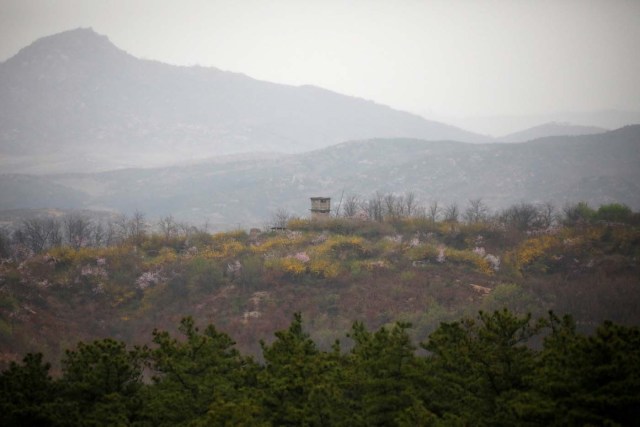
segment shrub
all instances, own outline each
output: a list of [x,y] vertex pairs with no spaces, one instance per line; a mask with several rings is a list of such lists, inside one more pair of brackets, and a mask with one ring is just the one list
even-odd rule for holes
[[188,238],[185,243],[188,246],[194,246],[199,249],[201,249],[210,246],[214,242],[212,234],[202,231],[198,231],[188,236]]
[[430,260],[435,261],[439,254],[439,250],[435,245],[429,244],[422,244],[409,249],[408,254],[409,258],[413,261]]
[[515,251],[508,253],[508,257],[519,270],[529,265],[537,259],[541,257],[551,248],[558,243],[558,239],[556,236],[548,235],[542,235],[525,240]]
[[226,240],[214,245],[214,247],[207,249],[202,252],[202,257],[210,259],[216,259],[220,260],[238,257],[245,249],[245,246],[241,243],[235,240]]
[[105,252],[105,249],[99,248],[82,247],[78,249],[74,249],[68,246],[62,246],[53,248],[47,251],[47,255],[55,261],[56,269],[68,267],[75,265],[93,262],[98,258],[101,258]]
[[245,230],[238,229],[240,230],[235,230],[224,232],[217,233],[213,235],[211,239],[213,243],[218,244],[224,242],[231,241],[235,241],[243,243],[246,243],[248,239],[248,235]]
[[223,271],[217,263],[209,259],[199,257],[193,259],[187,263],[185,271],[189,290],[197,290],[210,291],[221,285],[224,281],[223,276]]
[[484,297],[482,304],[483,310],[488,312],[501,309],[506,308],[516,313],[525,314],[536,310],[536,301],[534,295],[517,284],[513,283],[502,283],[495,287],[489,294]]
[[445,248],[445,254],[447,262],[458,263],[465,264],[471,266],[482,273],[488,275],[494,275],[494,270],[492,264],[483,256],[473,251],[467,250],[458,250],[451,248]]
[[563,223],[569,226],[587,222],[594,218],[596,212],[585,202],[580,202],[573,205],[566,206],[563,211],[564,213],[564,218]]
[[261,257],[253,255],[249,255],[251,256],[244,257],[242,261],[242,269],[240,273],[240,282],[243,286],[251,288],[255,288],[262,282],[263,264]]
[[264,264],[265,268],[279,272],[283,272],[282,273],[292,277],[298,277],[303,275],[307,270],[307,266],[301,261],[295,258],[291,257],[284,258],[273,258],[266,260]]
[[341,259],[346,259],[351,257],[362,258],[371,252],[367,247],[365,241],[362,237],[354,236],[335,235],[330,237],[323,243],[318,246],[315,250],[316,254],[321,257],[333,257]]
[[633,214],[632,210],[628,206],[621,204],[614,203],[612,204],[604,205],[600,206],[595,215],[595,219],[603,221],[618,222],[626,222],[630,220]]
[[261,243],[250,247],[251,252],[263,255],[271,253],[278,255],[284,255],[284,253],[289,251],[298,245],[304,242],[304,237],[300,234],[286,235],[288,234],[278,234]]
[[340,272],[340,264],[327,259],[320,258],[316,258],[311,260],[309,264],[309,271],[313,274],[319,277],[328,278],[333,278],[337,277]]

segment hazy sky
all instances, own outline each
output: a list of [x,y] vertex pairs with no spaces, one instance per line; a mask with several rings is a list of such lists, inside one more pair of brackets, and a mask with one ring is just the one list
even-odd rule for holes
[[290,84],[312,84],[350,95],[361,97],[430,117],[535,114],[564,111],[586,111],[610,108],[640,110],[640,0],[567,1],[557,0],[464,1],[446,0],[342,1],[320,0],[263,1],[174,0],[0,0],[0,60],[4,60],[39,37],[78,27],[91,27],[134,56],[178,64],[196,64],[245,73],[255,78]]

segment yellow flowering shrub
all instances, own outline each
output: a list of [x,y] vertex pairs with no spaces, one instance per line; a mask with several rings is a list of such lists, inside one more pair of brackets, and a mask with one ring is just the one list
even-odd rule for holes
[[109,259],[113,259],[125,257],[130,257],[133,255],[137,254],[137,252],[133,246],[127,245],[119,245],[117,246],[113,246],[107,247],[103,249],[102,254],[105,258]]
[[435,260],[438,256],[439,252],[438,248],[434,245],[430,244],[422,244],[409,249],[407,253],[409,259],[413,261],[418,260],[432,259]]
[[231,231],[215,233],[212,237],[212,241],[216,244],[220,244],[220,243],[232,240],[239,241],[244,241],[248,237],[247,233],[243,230],[233,230]]
[[312,258],[309,264],[309,271],[313,274],[320,277],[329,278],[333,278],[337,277],[340,271],[340,264],[332,261],[328,259],[318,258]]
[[107,249],[103,248],[98,248],[88,247],[77,249],[66,246],[56,247],[50,249],[47,254],[55,259],[59,264],[66,265],[72,265],[91,262],[103,256]]
[[203,258],[210,259],[221,259],[234,258],[238,256],[239,254],[245,250],[245,246],[241,243],[235,240],[228,240],[214,246],[206,249],[201,253]]
[[482,273],[488,275],[493,275],[494,271],[489,261],[479,254],[468,250],[458,250],[451,248],[446,248],[445,253],[446,261],[456,263],[466,264],[471,266]]
[[277,271],[280,271],[286,274],[294,276],[301,276],[306,272],[307,268],[305,264],[299,260],[290,256],[285,258],[272,258],[265,261],[265,268]]
[[152,258],[147,264],[148,267],[157,266],[173,263],[178,260],[178,256],[175,250],[168,247],[163,247],[159,252],[157,256]]
[[615,243],[612,247],[621,252],[634,256],[640,255],[640,245],[637,243],[640,242],[640,230],[636,229],[630,229],[626,227],[622,228],[612,229],[611,232],[610,240]]
[[257,245],[251,246],[251,251],[256,254],[264,254],[272,252],[276,252],[287,251],[292,248],[303,243],[305,238],[301,235],[286,235],[282,234],[280,235],[276,235]]
[[122,278],[136,275],[141,263],[141,253],[132,246],[114,246],[112,247],[104,248],[101,253],[103,256],[107,269],[111,275],[115,275]]
[[376,242],[373,246],[373,251],[376,255],[384,257],[385,256],[391,256],[392,254],[401,252],[406,248],[406,243],[394,240],[390,238],[382,238]]
[[536,237],[530,238],[521,243],[515,251],[509,254],[509,258],[520,268],[527,266],[540,257],[548,250],[558,243],[558,237],[551,235],[542,235]]
[[362,257],[368,254],[369,250],[366,246],[366,242],[362,237],[354,236],[335,235],[330,237],[324,242],[316,247],[314,251],[315,254],[321,257],[337,257],[344,259],[350,256]]

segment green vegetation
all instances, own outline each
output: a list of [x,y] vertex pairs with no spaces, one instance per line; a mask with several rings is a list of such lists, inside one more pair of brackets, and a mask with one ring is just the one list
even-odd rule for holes
[[535,321],[528,315],[517,315],[505,309],[441,324],[417,349],[409,334],[410,324],[401,322],[371,332],[361,323],[355,322],[346,338],[347,349],[337,340],[330,350],[322,351],[305,331],[299,312],[287,329],[276,332],[274,342],[261,344],[264,363],[258,363],[235,350],[233,340],[210,325],[201,332],[190,317],[181,320],[178,337],[166,331],[154,331],[152,344],[127,350],[124,343],[108,339],[79,344],[64,355],[61,374],[53,379],[41,354],[27,354],[21,363],[13,362],[0,376],[0,422],[6,426],[33,425],[72,426],[119,425],[145,426],[268,425],[430,426],[449,425],[505,426],[518,425],[633,425],[640,415],[640,329],[605,322],[590,336],[578,333],[572,317],[559,318],[552,313]]
[[[552,209],[520,204],[492,217],[476,199],[464,213],[465,223],[452,207],[441,221],[435,206],[430,215],[405,215],[399,209],[370,221],[352,217],[315,221],[291,219],[282,231],[236,231],[212,234],[177,225],[166,217],[158,234],[149,233],[142,216],[126,221],[106,240],[83,232],[84,219],[66,220],[67,231],[57,234],[52,222],[33,222],[13,236],[5,236],[0,271],[0,362],[3,372],[0,385],[1,425],[330,425],[629,425],[638,417],[638,331],[640,232],[636,214],[619,205],[566,207],[564,216],[552,215]],[[547,314],[550,310],[572,314],[572,319]],[[42,245],[36,253],[27,243]],[[195,324],[216,324],[199,330]],[[76,240],[66,237],[73,228]]]
[[[465,223],[448,214],[442,221],[435,205],[429,215],[407,214],[406,199],[383,197],[389,207],[377,221],[350,217],[332,218],[325,221],[289,220],[287,230],[249,233],[242,230],[212,234],[178,224],[169,217],[162,220],[158,234],[150,233],[141,214],[105,227],[104,237],[90,220],[76,216],[58,221],[65,226],[56,234],[53,221],[30,221],[3,240],[6,254],[0,263],[0,368],[20,359],[19,354],[42,352],[53,364],[54,373],[63,369],[58,362],[66,349],[79,340],[88,341],[111,337],[133,345],[143,343],[156,327],[172,331],[182,315],[192,316],[198,323],[212,323],[236,339],[238,349],[255,357],[263,357],[259,341],[285,327],[292,312],[300,312],[309,320],[310,334],[321,349],[328,349],[335,339],[347,333],[354,319],[372,329],[403,320],[414,324],[409,333],[415,341],[422,341],[442,323],[483,310],[508,309],[539,316],[550,310],[571,313],[584,331],[590,331],[605,319],[631,325],[640,324],[639,266],[640,236],[636,214],[621,205],[607,205],[594,210],[583,204],[565,208],[566,215],[558,217],[550,206],[516,205],[492,217],[477,199],[464,211]],[[41,236],[41,230],[56,237],[57,246]],[[587,220],[578,220],[573,211],[583,212]],[[29,242],[45,248],[35,253]]]

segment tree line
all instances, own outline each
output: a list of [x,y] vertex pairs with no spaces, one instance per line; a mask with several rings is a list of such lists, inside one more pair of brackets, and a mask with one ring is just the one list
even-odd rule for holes
[[[560,224],[570,226],[592,222],[612,222],[640,224],[640,215],[624,204],[614,203],[603,205],[596,209],[592,208],[585,202],[569,204],[560,209],[550,202],[538,203],[521,202],[499,210],[493,211],[482,198],[470,199],[464,207],[455,202],[446,205],[433,200],[427,207],[420,203],[413,192],[398,195],[390,193],[377,192],[367,198],[353,193],[341,198],[333,212],[333,217],[340,218],[381,222],[393,222],[409,218],[415,218],[430,221],[433,225],[437,222],[474,224],[479,223],[492,223],[505,229],[514,228],[522,231],[546,229]],[[283,208],[279,208],[271,217],[270,225],[277,228],[286,228],[288,221],[298,218]]]
[[61,217],[40,216],[21,220],[10,229],[0,229],[0,256],[21,255],[40,253],[54,247],[66,246],[76,249],[87,247],[107,247],[127,243],[139,244],[151,235],[160,236],[166,240],[189,237],[202,232],[206,232],[207,227],[199,228],[187,223],[177,221],[170,215],[162,217],[153,223],[149,221],[144,213],[137,211],[130,215],[117,215],[105,221],[93,218],[89,215],[81,213],[70,213]]
[[[356,195],[349,195],[340,202],[334,213],[335,217],[344,219],[392,223],[409,218],[416,218],[428,221],[433,224],[437,222],[474,224],[479,223],[490,223],[502,228],[524,231],[545,229],[559,224],[571,226],[591,222],[615,222],[640,225],[640,214],[634,212],[626,205],[615,203],[604,205],[594,209],[584,202],[566,205],[563,209],[558,209],[551,203],[536,204],[523,202],[495,212],[480,198],[470,200],[463,209],[456,203],[442,205],[435,201],[426,207],[420,204],[413,193],[398,195],[377,192],[369,199]],[[150,222],[144,213],[137,211],[130,215],[117,215],[106,221],[96,219],[82,213],[70,213],[60,218],[47,216],[27,218],[20,221],[10,229],[0,229],[0,257],[14,257],[21,258],[42,252],[54,247],[67,246],[76,249],[84,247],[107,247],[127,243],[139,244],[151,235],[168,240],[182,239],[186,241],[191,237],[207,232],[207,225],[199,227],[175,220],[171,214]],[[286,228],[290,220],[297,218],[284,209],[278,209],[273,215],[267,227]]]
[[398,195],[378,192],[368,198],[352,194],[339,201],[335,216],[349,218],[364,218],[381,222],[410,217],[426,218],[434,222],[440,221],[456,223],[457,222],[474,223],[492,221],[522,229],[546,228],[558,223],[573,225],[579,222],[597,221],[626,222],[639,219],[627,205],[616,203],[603,205],[596,209],[591,208],[586,202],[567,204],[560,210],[552,202],[536,203],[522,202],[494,212],[481,198],[470,199],[464,207],[455,202],[444,205],[435,200],[426,206],[419,203],[413,192]]
[[304,329],[300,314],[296,314],[288,329],[277,332],[271,342],[262,342],[261,362],[238,353],[231,338],[211,325],[201,331],[190,317],[181,320],[178,336],[156,329],[151,344],[127,349],[124,343],[109,338],[80,344],[64,353],[61,372],[53,379],[41,354],[27,354],[21,363],[13,362],[0,376],[0,423],[5,426],[40,425],[67,426],[126,425],[142,426],[217,425],[318,425],[476,426],[599,425],[634,425],[640,417],[640,329],[604,322],[592,336],[580,335],[572,318],[553,315],[535,320],[529,315],[517,315],[505,309],[440,325],[426,341],[414,346],[407,332],[411,325],[405,322],[371,331],[356,321],[343,344],[337,340],[330,351],[320,350]]

